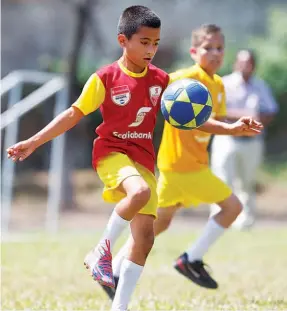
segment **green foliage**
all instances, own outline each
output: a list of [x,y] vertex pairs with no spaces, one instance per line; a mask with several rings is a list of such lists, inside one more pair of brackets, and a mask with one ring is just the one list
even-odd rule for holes
[[287,27],[287,20],[286,16],[287,12],[287,7],[285,7],[280,9],[278,8],[271,10],[269,15],[268,22],[267,36],[263,38],[254,38],[250,43],[251,47],[257,52],[259,60],[257,73],[271,86],[280,108],[280,111],[270,130],[274,133],[283,128],[287,128],[286,124],[287,114],[287,39],[287,35],[286,31]]
[[264,36],[256,37],[250,37],[246,44],[238,46],[233,45],[229,46],[227,42],[225,61],[224,65],[220,72],[221,75],[225,74],[231,71],[233,62],[235,58],[236,52],[239,48],[246,47],[253,49],[257,56],[257,70],[256,74],[267,82],[271,88],[280,108],[280,112],[277,116],[269,130],[270,135],[275,135],[276,132],[287,128],[286,124],[287,114],[287,35],[286,31],[287,27],[287,7],[285,6],[279,8],[277,7],[270,10],[268,15],[266,27],[266,32]]
[[282,159],[276,159],[276,161],[268,161],[263,167],[260,172],[260,176],[259,180],[263,180],[267,183],[273,183],[278,181],[286,184],[287,182],[287,161],[284,160],[287,158],[287,153],[286,153],[282,155]]

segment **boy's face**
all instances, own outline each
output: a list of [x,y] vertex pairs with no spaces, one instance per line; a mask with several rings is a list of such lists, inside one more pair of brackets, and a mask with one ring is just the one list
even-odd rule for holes
[[160,38],[160,28],[141,27],[137,33],[133,34],[131,38],[127,39],[125,35],[122,34],[118,35],[118,40],[120,44],[124,50],[124,54],[128,59],[130,61],[135,65],[141,68],[144,68],[151,62],[157,51]]
[[196,47],[192,47],[190,50],[192,58],[209,74],[215,74],[222,64],[224,55],[224,40],[223,36],[221,32],[215,32],[217,33],[205,34],[200,44]]

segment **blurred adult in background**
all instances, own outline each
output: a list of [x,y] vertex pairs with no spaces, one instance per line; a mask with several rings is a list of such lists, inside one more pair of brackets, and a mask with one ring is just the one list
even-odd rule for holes
[[[231,186],[243,204],[243,210],[234,223],[233,226],[239,229],[246,229],[251,227],[254,223],[256,211],[256,200],[255,191],[256,173],[263,159],[264,147],[264,134],[252,137],[217,136],[213,139],[211,158],[211,165],[214,172],[217,175]],[[266,128],[274,117],[278,110],[278,107],[269,88],[265,82],[253,75],[256,68],[256,58],[254,52],[250,50],[240,50],[237,55],[234,66],[234,71],[230,74],[223,77],[223,82],[226,90],[227,120],[232,121],[236,120],[245,115],[251,116],[263,123]],[[217,211],[218,207],[211,205],[211,215]]]

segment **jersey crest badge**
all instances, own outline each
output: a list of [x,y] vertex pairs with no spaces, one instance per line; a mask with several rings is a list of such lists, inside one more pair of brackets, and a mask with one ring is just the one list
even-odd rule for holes
[[122,85],[124,86],[118,86],[111,89],[111,98],[114,103],[119,106],[123,106],[127,105],[131,98],[131,94],[128,86],[126,85]]
[[157,86],[153,86],[149,88],[149,93],[151,101],[154,106],[156,106],[157,103],[161,93],[162,89],[162,88],[163,87],[155,85]]

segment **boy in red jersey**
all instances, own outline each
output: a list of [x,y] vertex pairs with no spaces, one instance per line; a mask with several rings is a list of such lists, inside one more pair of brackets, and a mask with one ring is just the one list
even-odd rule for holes
[[[215,289],[219,286],[205,267],[203,257],[224,233],[241,211],[241,203],[226,184],[212,173],[208,166],[208,153],[207,149],[210,138],[210,133],[230,135],[251,136],[259,134],[263,126],[249,117],[243,117],[234,123],[230,124],[216,120],[224,117],[226,113],[224,87],[221,79],[216,73],[223,61],[224,49],[224,34],[217,25],[207,24],[192,31],[192,45],[190,51],[192,57],[197,64],[170,74],[170,82],[186,78],[196,79],[207,87],[211,95],[213,104],[212,117],[200,127],[191,131],[180,130],[165,122],[162,139],[158,155],[159,178],[157,188],[159,205],[157,218],[153,225],[156,236],[167,229],[176,213],[181,208],[186,208],[204,203],[216,203],[221,207],[221,211],[214,217],[209,219],[202,233],[195,243],[184,252],[176,261],[174,266],[177,271],[198,285],[206,288]],[[113,260],[113,270],[115,282],[119,280],[121,265],[129,248],[129,240]],[[113,288],[102,287],[112,300],[116,291]],[[252,125],[245,128],[246,123]]]
[[124,260],[121,270],[120,279],[111,310],[126,310],[129,301],[154,241],[153,223],[156,216],[157,206],[156,181],[154,174],[154,166],[155,158],[152,140],[161,93],[168,83],[169,78],[165,72],[150,64],[157,50],[160,37],[160,30],[161,22],[158,16],[149,9],[143,6],[133,6],[126,9],[121,15],[118,26],[118,41],[123,50],[123,56],[117,61],[100,69],[90,77],[84,88],[80,97],[71,107],[63,112],[42,130],[30,138],[14,145],[7,149],[8,156],[14,161],[23,161],[40,146],[72,128],[86,115],[100,108],[103,116],[103,122],[96,130],[99,137],[94,141],[93,156],[93,166],[104,184],[103,196],[105,200],[117,203],[101,239],[97,245],[87,255],[84,262],[94,279],[104,286],[115,287],[111,263],[112,257],[111,250],[121,232],[130,224],[133,242],[128,257]]

